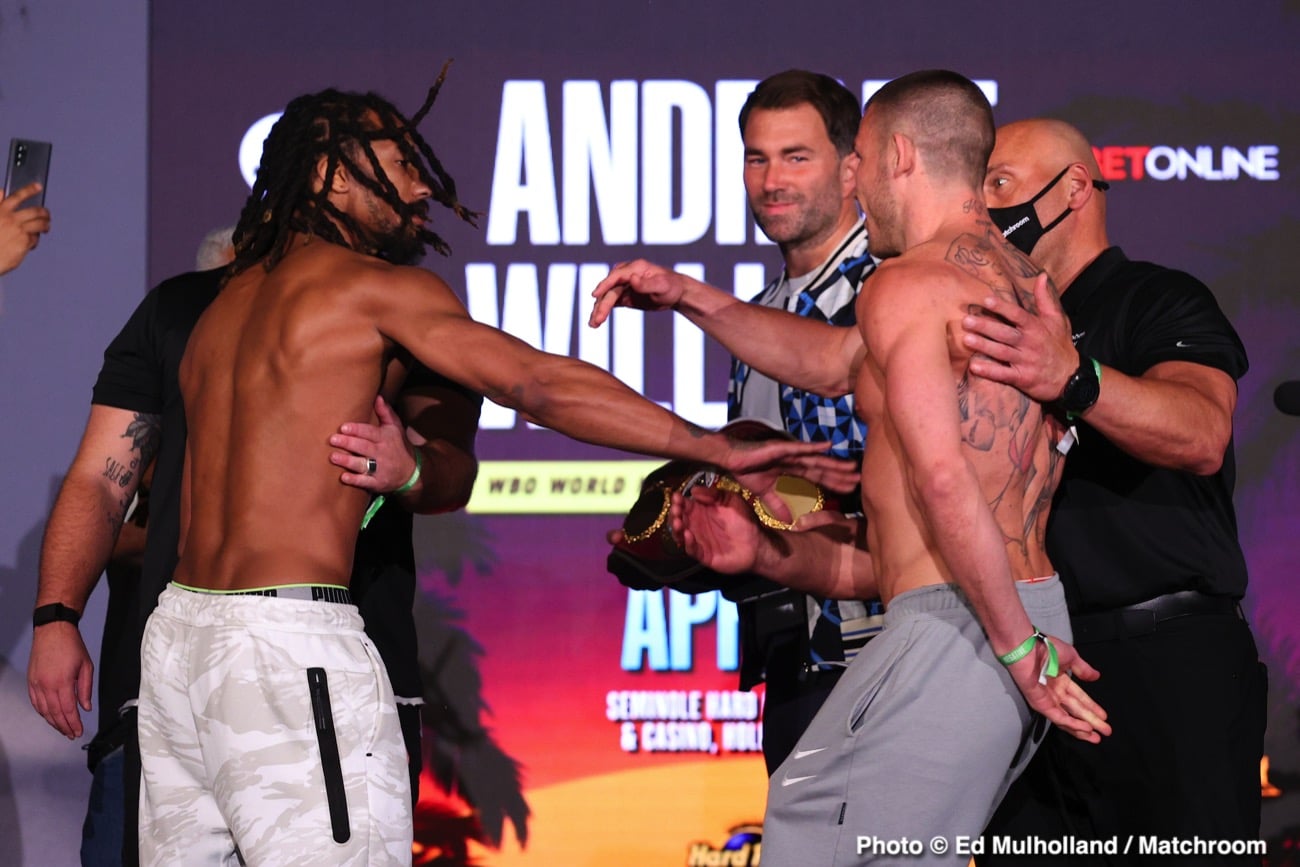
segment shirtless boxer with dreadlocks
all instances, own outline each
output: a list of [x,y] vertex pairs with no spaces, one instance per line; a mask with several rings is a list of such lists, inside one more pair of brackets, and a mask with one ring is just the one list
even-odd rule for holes
[[330,91],[293,100],[267,139],[258,178],[235,231],[236,257],[228,281],[193,331],[179,373],[189,423],[180,563],[147,628],[143,644],[139,720],[143,773],[140,822],[142,864],[410,864],[412,819],[403,748],[387,678],[347,599],[352,546],[368,502],[365,493],[341,485],[326,457],[339,417],[369,421],[376,395],[392,396],[412,359],[534,420],[586,441],[667,457],[705,461],[742,474],[742,483],[762,494],[784,469],[837,488],[852,487],[857,472],[801,443],[742,443],[700,431],[588,364],[542,353],[495,329],[473,322],[447,284],[430,272],[405,265],[441,239],[426,226],[430,197],[468,218],[451,182],[418,132],[393,106],[378,97]]

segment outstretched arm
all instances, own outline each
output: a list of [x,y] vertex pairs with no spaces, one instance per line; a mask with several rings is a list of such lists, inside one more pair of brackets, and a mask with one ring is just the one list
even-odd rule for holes
[[706,567],[723,574],[755,573],[788,587],[830,599],[867,599],[879,596],[870,557],[865,547],[861,522],[840,516],[833,519],[825,512],[803,516],[792,531],[778,531],[763,527],[756,521],[751,507],[737,494],[699,486],[686,497],[674,492],[671,513],[673,533],[682,543],[686,553]]
[[683,274],[643,260],[616,265],[592,292],[596,302],[588,322],[593,328],[601,325],[617,305],[649,310],[675,309],[751,367],[778,381],[824,396],[840,396],[850,391],[865,350],[856,329],[830,325],[793,314],[742,302],[728,293]]
[[[965,448],[955,380],[946,340],[946,310],[933,299],[944,294],[948,278],[940,269],[914,265],[878,270],[862,326],[872,356],[883,372],[885,405],[895,430],[914,493],[931,535],[950,574],[970,602],[996,654],[1002,656],[1020,646],[1035,630],[1018,596],[1003,536]],[[1039,682],[1047,651],[1041,643],[1007,669],[1031,707],[1074,736],[1096,743],[1108,730],[1103,713],[1070,678],[1071,672],[1088,681],[1097,675],[1065,642],[1053,639],[1061,659],[1061,675]],[[1006,412],[1024,412],[1019,404],[1007,406]]]
[[[1230,438],[1237,394],[1236,384],[1228,374],[1215,368],[1190,362],[1170,361],[1157,364],[1135,378],[1103,366],[1101,394],[1096,404],[1082,415],[1087,422],[1128,454],[1154,466],[1208,475],[1219,470]],[[1072,342],[1070,326],[1043,274],[1035,284],[1038,316],[1002,299],[990,298],[983,303],[986,310],[996,316],[972,315],[964,318],[964,344],[992,360],[972,360],[971,372],[989,379],[1011,385],[1042,402],[1056,401],[1081,362]]]
[[[159,433],[158,417],[100,405],[93,405],[82,441],[53,507],[43,538],[36,606],[59,603],[80,612],[108,562],[128,506],[138,489],[141,474],[157,449]],[[69,738],[79,737],[83,730],[77,707],[90,711],[93,665],[76,625],[59,621],[34,628],[28,675],[29,696],[34,707],[52,726]]]
[[703,430],[643,398],[607,372],[577,359],[544,353],[499,330],[472,321],[445,283],[427,272],[411,270],[387,286],[379,316],[380,331],[407,348],[427,367],[534,421],[582,441],[649,455],[705,462],[747,477],[743,483],[759,493],[769,492],[781,472],[799,475],[837,491],[851,489],[858,468],[825,455],[825,444],[785,441],[745,442]]

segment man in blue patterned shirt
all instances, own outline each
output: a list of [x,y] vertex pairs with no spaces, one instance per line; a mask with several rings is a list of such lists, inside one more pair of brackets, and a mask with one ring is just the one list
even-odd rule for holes
[[[760,227],[781,251],[784,268],[753,302],[837,325],[854,325],[857,290],[876,265],[867,251],[867,233],[854,198],[856,159],[852,148],[861,115],[857,97],[830,76],[799,70],[787,70],[760,81],[743,106],[738,119],[744,144],[744,181],[751,210]],[[741,635],[741,688],[748,689],[766,680],[763,747],[769,774],[781,764],[825,699],[847,663],[884,622],[880,602],[834,601],[808,596],[757,577],[735,576],[736,581],[722,592],[738,603]],[[728,404],[730,418],[757,418],[807,441],[829,441],[836,456],[861,458],[865,428],[854,414],[852,397],[826,398],[785,385],[734,361]],[[709,322],[694,307],[725,292],[642,261],[625,267],[640,274],[651,273],[666,277],[649,297],[626,296],[636,306],[678,310],[709,334]],[[599,304],[592,322],[604,318]]]

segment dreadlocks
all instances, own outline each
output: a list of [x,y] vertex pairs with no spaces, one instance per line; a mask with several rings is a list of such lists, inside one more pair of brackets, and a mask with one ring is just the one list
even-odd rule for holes
[[[349,248],[367,236],[363,228],[329,201],[329,181],[340,167],[391,207],[405,226],[426,213],[425,202],[404,203],[371,147],[371,141],[391,140],[399,147],[404,159],[417,168],[422,182],[429,187],[433,199],[473,226],[477,215],[458,201],[454,181],[414,125],[430,110],[448,70],[445,65],[413,121],[409,123],[391,103],[375,94],[349,93],[331,89],[292,100],[266,139],[256,182],[241,212],[233,237],[236,255],[226,277],[236,275],[259,261],[268,272],[283,258],[293,233],[312,234]],[[422,224],[415,230],[418,241],[445,256],[451,251],[443,238]],[[325,184],[313,191],[316,167],[322,157],[326,158]],[[356,241],[348,243],[339,225]],[[362,171],[357,160],[364,160],[369,170]]]

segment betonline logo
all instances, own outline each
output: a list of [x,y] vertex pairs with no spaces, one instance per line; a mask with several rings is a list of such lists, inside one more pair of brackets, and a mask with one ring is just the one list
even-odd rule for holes
[[1256,145],[1241,149],[1231,146],[1200,145],[1189,148],[1164,145],[1150,146],[1109,146],[1092,148],[1103,180],[1112,181],[1153,179],[1160,181],[1198,179],[1210,181],[1229,181],[1247,178],[1262,181],[1279,181],[1278,159],[1279,149],[1278,145]]

